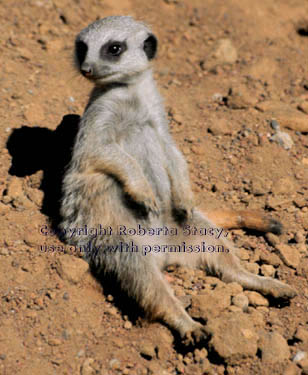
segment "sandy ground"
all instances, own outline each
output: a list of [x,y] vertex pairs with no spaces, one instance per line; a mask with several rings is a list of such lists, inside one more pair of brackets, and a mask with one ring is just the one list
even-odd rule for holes
[[[192,0],[121,0],[117,2],[109,0],[1,0],[0,4],[1,62],[0,121],[1,141],[0,164],[0,297],[0,374],[20,374],[126,374],[130,375],[165,374],[308,374],[308,260],[307,241],[308,219],[308,149],[308,2],[302,0],[254,1]],[[50,233],[46,236],[46,226],[57,217],[62,172],[76,129],[77,120],[87,101],[91,85],[74,71],[72,55],[75,34],[95,19],[116,14],[130,14],[150,24],[159,40],[159,54],[154,64],[155,74],[169,115],[171,132],[188,160],[193,187],[200,206],[206,210],[217,208],[260,209],[283,222],[286,231],[279,237],[235,229],[231,235],[241,250],[241,260],[250,271],[279,278],[296,288],[299,294],[289,303],[278,302],[244,291],[237,285],[226,285],[212,277],[186,269],[169,269],[168,276],[176,293],[186,305],[191,315],[208,324],[213,333],[206,344],[197,348],[183,348],[166,326],[156,322],[150,323],[110,285],[98,282],[88,271],[87,264]]]

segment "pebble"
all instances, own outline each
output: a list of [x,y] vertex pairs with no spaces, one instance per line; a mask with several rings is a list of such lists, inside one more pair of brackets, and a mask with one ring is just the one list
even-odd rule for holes
[[142,342],[142,347],[140,350],[140,354],[148,359],[148,358],[151,359],[156,357],[156,347],[152,341],[145,341],[147,342]]
[[223,38],[223,39],[218,40],[214,47],[213,54],[213,56],[218,63],[227,64],[232,64],[236,62],[238,57],[238,53],[231,40],[227,38]]
[[261,272],[263,276],[270,277],[274,277],[276,271],[274,267],[271,265],[263,264],[261,267]]
[[237,110],[242,109],[246,109],[255,105],[256,104],[256,100],[254,96],[249,92],[246,86],[242,85],[238,85],[236,86],[232,86],[229,90],[229,94],[227,98],[227,105],[229,108]]
[[308,330],[303,328],[304,327],[299,327],[299,329],[298,327],[295,335],[295,338],[303,342],[308,343]]
[[269,306],[269,303],[267,299],[260,294],[256,292],[252,291],[245,291],[244,293],[247,297],[249,301],[249,304],[253,306]]
[[247,296],[243,293],[240,293],[233,297],[232,298],[232,303],[233,305],[238,307],[242,309],[243,311],[247,311],[248,306],[249,302],[249,300]]
[[67,293],[66,291],[63,295],[63,299],[65,300],[69,300],[70,298],[68,291]]
[[76,284],[81,281],[85,274],[89,269],[89,264],[82,259],[66,254],[64,255],[59,257],[58,260],[57,269],[58,273],[62,279],[67,280],[75,284]]
[[114,358],[110,360],[109,365],[110,369],[115,370],[121,369],[120,368],[120,361],[118,359]]
[[77,353],[77,357],[79,357],[79,358],[85,355],[85,351],[83,349],[79,350],[79,352]]
[[277,249],[282,260],[286,265],[296,269],[300,262],[300,255],[297,250],[293,245],[293,247],[283,244],[275,245],[276,251]]
[[256,354],[257,350],[257,343],[259,338],[256,332],[253,318],[247,314],[239,312],[230,312],[226,311],[221,313],[218,319],[214,317],[210,317],[207,323],[207,329],[211,336],[209,344],[210,349],[214,349],[219,356],[222,357],[227,364],[236,364],[241,362],[244,358],[251,357],[253,358]]
[[280,240],[278,236],[277,236],[273,233],[266,233],[266,235],[265,236],[270,245],[274,246],[274,247],[280,243]]
[[96,373],[95,369],[91,366],[94,362],[94,359],[92,358],[87,358],[83,363],[80,370],[80,374],[83,375],[94,375]]
[[280,130],[280,127],[277,121],[275,120],[271,120],[270,124],[272,128],[272,129],[276,130]]
[[305,243],[306,239],[306,238],[303,232],[296,232],[295,236],[294,237],[295,241],[299,244]]
[[259,265],[256,263],[246,263],[245,266],[246,269],[250,272],[257,275],[259,274]]
[[272,333],[267,333],[263,335],[260,339],[259,343],[260,351],[261,349],[262,362],[271,363],[283,362],[290,357],[290,350],[288,346],[287,341],[277,332],[270,332]]
[[125,329],[130,330],[132,327],[132,323],[130,321],[126,321],[123,326]]
[[284,132],[278,130],[274,135],[270,137],[270,141],[278,143],[281,146],[286,150],[287,150],[291,149],[294,144],[294,143],[291,137],[288,133]]
[[222,118],[218,118],[212,120],[208,127],[208,131],[212,134],[216,136],[217,135],[224,135],[231,134],[232,130],[231,126],[227,119]]
[[298,362],[306,358],[307,358],[307,352],[303,351],[297,351],[297,352],[293,358],[293,362]]

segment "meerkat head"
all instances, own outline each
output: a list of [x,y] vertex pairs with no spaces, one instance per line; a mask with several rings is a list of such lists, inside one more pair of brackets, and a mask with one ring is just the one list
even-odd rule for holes
[[157,48],[157,39],[146,25],[128,16],[112,16],[97,21],[91,24],[80,32],[76,39],[75,46],[75,62],[78,69],[85,77],[93,81],[97,86],[104,85],[108,83],[128,83],[140,74],[150,68],[150,61],[154,58]]

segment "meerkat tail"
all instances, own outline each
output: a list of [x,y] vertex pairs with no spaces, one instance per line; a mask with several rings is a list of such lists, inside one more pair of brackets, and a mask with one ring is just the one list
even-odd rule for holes
[[256,230],[262,232],[271,232],[277,234],[281,234],[283,231],[283,225],[277,220],[269,217],[265,215],[261,212],[256,210],[240,210],[224,209],[222,210],[217,210],[211,211],[206,213],[206,216],[219,227],[222,227],[226,229],[237,229],[244,228]]

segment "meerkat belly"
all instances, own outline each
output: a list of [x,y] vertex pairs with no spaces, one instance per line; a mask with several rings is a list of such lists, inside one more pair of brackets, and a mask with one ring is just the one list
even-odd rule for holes
[[[155,129],[149,124],[149,126],[144,126],[141,128],[136,128],[134,132],[128,135],[125,139],[123,145],[127,153],[129,153],[138,163],[141,167],[145,176],[152,187],[153,191],[160,201],[165,204],[169,204],[171,195],[170,192],[171,189],[170,182],[166,167],[167,163],[165,152],[159,139],[159,137]],[[135,139],[139,139],[138,143]]]

